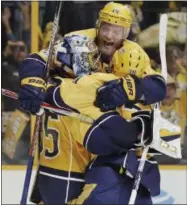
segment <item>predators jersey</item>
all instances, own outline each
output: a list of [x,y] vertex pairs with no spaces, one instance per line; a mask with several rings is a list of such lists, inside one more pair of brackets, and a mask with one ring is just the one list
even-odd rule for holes
[[67,116],[61,116],[56,114],[49,111],[45,111],[45,115],[43,117],[43,126],[40,143],[40,165],[46,167],[61,171],[66,178],[71,171],[71,177],[79,180],[83,179],[83,174],[87,165],[91,159],[91,154],[79,143],[75,139],[80,135],[79,131],[80,121]]
[[[38,173],[36,177],[31,197],[31,201],[34,203],[37,203],[42,200],[45,204],[47,203],[52,204],[51,201],[55,204],[60,201],[61,204],[65,204],[69,201],[79,196],[83,187],[85,182],[84,177],[85,170],[88,165],[91,161],[94,156],[90,153],[77,141],[75,139],[80,139],[80,121],[73,118],[67,116],[57,115],[57,114],[47,110],[45,110],[45,114],[43,115],[42,126],[42,130],[40,134],[39,145],[40,151],[39,158],[39,162]],[[86,131],[91,125],[88,126],[85,122],[86,127],[84,129],[84,124],[82,124],[82,134],[85,135],[84,131]]]
[[96,92],[99,87],[103,85],[104,82],[110,81],[115,79],[119,79],[120,78],[112,74],[99,73],[95,73],[91,75],[84,76],[75,80],[69,79],[63,79],[59,89],[56,93],[60,92],[61,99],[68,105],[72,108],[75,109],[82,114],[90,117],[95,120],[99,117],[104,113],[100,111],[100,109],[94,105],[94,102],[96,98]]

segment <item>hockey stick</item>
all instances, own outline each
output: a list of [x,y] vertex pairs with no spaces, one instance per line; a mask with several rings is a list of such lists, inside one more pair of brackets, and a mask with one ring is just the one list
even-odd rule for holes
[[[31,145],[29,151],[29,157],[27,167],[24,184],[21,200],[20,204],[25,205],[27,202],[28,193],[31,179],[32,170],[34,159],[35,154],[37,145],[37,139],[39,134],[40,128],[40,123],[42,119],[42,115],[44,111],[42,107],[39,112],[36,115],[36,120],[33,134],[32,139]],[[46,71],[45,78],[46,82],[47,82],[49,75],[49,66],[52,56],[55,40],[56,35],[58,31],[58,27],[61,9],[62,5],[62,1],[61,1],[57,3],[53,25],[51,38],[48,50],[48,56],[46,64]]]
[[[166,56],[166,44],[167,26],[167,14],[162,14],[160,18],[159,35],[159,46],[160,56],[161,62],[162,74],[166,81],[167,77],[167,73]],[[139,164],[135,178],[135,180],[133,186],[133,187],[129,201],[129,204],[135,204],[135,202],[137,194],[142,176],[147,155],[149,148],[149,146],[145,146],[143,150],[143,151]],[[158,123],[157,126],[156,130],[153,130],[153,134],[155,132],[159,132],[159,127],[160,105],[159,103],[156,103],[153,111],[155,116],[157,116],[156,119]]]
[[[42,108],[52,111],[58,114],[63,115],[69,116],[80,120],[84,122],[86,122],[91,124],[95,121],[93,119],[89,117],[72,111],[65,108],[60,108],[56,107],[44,102],[42,102],[41,105]],[[2,95],[3,95],[16,100],[18,99],[18,94],[9,90],[5,89],[2,88],[1,91],[2,91]]]

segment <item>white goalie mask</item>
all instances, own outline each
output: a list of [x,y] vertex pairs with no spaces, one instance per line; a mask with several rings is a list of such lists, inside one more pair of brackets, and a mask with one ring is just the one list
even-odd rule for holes
[[73,36],[69,38],[72,39],[68,42],[71,48],[72,58],[72,65],[73,71],[76,77],[89,74],[92,72],[95,72],[99,70],[100,66],[100,54],[98,49],[96,45],[91,39],[86,36]]

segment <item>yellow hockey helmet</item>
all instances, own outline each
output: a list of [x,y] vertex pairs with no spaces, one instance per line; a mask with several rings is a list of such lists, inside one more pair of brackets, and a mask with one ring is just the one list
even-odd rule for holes
[[127,46],[126,48],[123,47],[115,53],[114,68],[114,72],[117,76],[121,76],[120,77],[125,75],[128,73],[135,75],[140,78],[143,77],[145,68],[146,60],[147,62],[148,58],[143,50],[139,47],[133,47],[131,48]]
[[110,2],[111,3],[107,3],[103,9],[99,12],[99,17],[96,23],[98,29],[101,23],[101,22],[105,22],[116,25],[121,26],[125,28],[125,37],[126,39],[129,33],[132,22],[132,18],[130,9],[128,5],[123,5],[118,3]]
[[124,5],[117,3],[111,2],[107,4],[106,4],[104,8],[99,12],[99,21],[103,21],[109,23],[128,28],[130,27],[132,23],[132,19],[130,9],[128,6],[129,5]]

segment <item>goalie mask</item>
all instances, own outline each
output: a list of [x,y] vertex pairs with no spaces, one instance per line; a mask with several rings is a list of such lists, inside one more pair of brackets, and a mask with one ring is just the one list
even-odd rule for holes
[[56,53],[57,57],[57,60],[61,62],[62,64],[66,66],[66,71],[68,70],[67,67],[68,67],[73,70],[73,72],[75,76],[73,77],[76,77],[89,74],[92,72],[96,72],[99,70],[100,66],[100,54],[98,49],[95,43],[90,39],[86,36],[79,36],[75,35],[70,37],[65,37],[59,48],[58,48]]
[[87,37],[85,36],[75,36],[75,37],[71,39],[71,43],[70,44],[72,52],[72,64],[73,70],[75,75],[78,76],[91,73],[93,71],[98,71],[99,69],[99,63],[100,55],[97,47],[94,42]]

